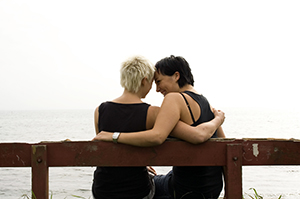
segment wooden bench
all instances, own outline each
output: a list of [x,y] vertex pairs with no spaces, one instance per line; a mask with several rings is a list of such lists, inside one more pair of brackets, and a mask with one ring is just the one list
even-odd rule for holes
[[300,165],[300,141],[292,139],[291,140],[261,139],[212,139],[202,144],[194,145],[186,142],[175,140],[165,142],[159,146],[145,148],[107,142],[92,142],[88,141],[68,142],[43,142],[34,144],[22,143],[0,143],[0,167],[32,167],[32,190],[37,199],[49,199],[49,194],[48,181],[49,175],[48,171],[49,167],[84,166],[144,166],[148,165],[155,166],[224,166],[225,170],[225,197],[228,199],[235,199],[242,198],[242,166],[273,165]]

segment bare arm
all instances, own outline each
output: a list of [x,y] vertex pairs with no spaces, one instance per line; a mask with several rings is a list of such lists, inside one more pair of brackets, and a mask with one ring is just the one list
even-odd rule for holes
[[[225,138],[225,134],[222,127],[220,125],[217,130],[217,137],[220,138]],[[215,111],[216,111],[212,106],[211,109],[212,111],[215,115],[216,117]],[[224,118],[225,120],[225,117]]]
[[215,110],[213,108],[213,112],[215,116],[215,118],[209,122],[203,123],[195,127],[188,125],[187,124],[180,121],[178,123],[174,129],[171,133],[172,136],[176,137],[194,144],[198,144],[207,141],[214,133],[217,129],[218,129],[217,133],[219,138],[219,129],[221,129],[224,136],[225,137],[224,133],[221,126],[225,119],[224,112]]
[[226,137],[222,127],[220,126],[217,130],[217,137],[220,138],[225,138]]
[[99,132],[98,123],[99,113],[98,109],[99,111],[99,107],[98,106],[95,110],[94,115],[94,122],[96,134],[96,136]]
[[[170,94],[165,97],[155,123],[154,128],[150,130],[132,133],[121,133],[119,137],[118,142],[137,146],[151,146],[158,145],[164,142],[167,137],[172,130],[175,136],[179,138],[187,141],[193,143],[199,143],[205,141],[210,138],[215,130],[223,123],[224,119],[224,113],[222,112],[217,116],[210,122],[201,124],[196,127],[191,126],[182,122],[178,122],[180,118],[180,108],[176,94]],[[93,140],[112,141],[112,133],[102,131],[101,133],[96,136]]]
[[[162,144],[176,125],[179,120],[180,116],[180,108],[178,104],[172,94],[168,94],[164,99],[161,108],[159,112],[153,129],[145,131],[137,132],[125,133],[121,133],[118,140],[119,143],[127,144],[137,146],[142,146],[144,147],[157,145]],[[108,132],[102,131],[92,140],[112,141],[112,134]]]

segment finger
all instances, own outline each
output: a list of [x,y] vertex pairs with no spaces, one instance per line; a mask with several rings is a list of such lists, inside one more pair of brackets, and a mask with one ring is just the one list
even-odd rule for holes
[[154,169],[150,166],[146,167],[148,168],[148,171],[156,175],[156,173],[155,169]]

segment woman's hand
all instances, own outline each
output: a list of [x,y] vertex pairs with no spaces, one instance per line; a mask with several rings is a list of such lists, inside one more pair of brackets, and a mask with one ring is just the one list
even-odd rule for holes
[[153,175],[157,175],[157,174],[154,168],[150,166],[147,166],[148,173],[149,172],[153,174]]
[[111,142],[113,141],[112,138],[113,133],[104,131],[99,132],[95,137],[94,137],[92,141],[111,141]]
[[225,119],[225,113],[223,111],[214,109],[213,107],[212,110],[214,114],[215,118],[221,120],[218,122],[220,122],[219,126],[221,126],[223,123]]

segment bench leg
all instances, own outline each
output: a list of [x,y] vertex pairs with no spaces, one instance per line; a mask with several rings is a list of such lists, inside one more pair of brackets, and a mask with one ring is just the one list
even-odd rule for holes
[[49,197],[49,191],[48,178],[49,174],[48,173],[47,152],[47,146],[45,145],[32,145],[31,163],[32,173],[32,199],[48,199]]
[[242,144],[228,144],[227,147],[227,164],[225,167],[224,171],[225,175],[224,174],[225,180],[225,198],[228,199],[241,199],[243,198],[242,191]]

